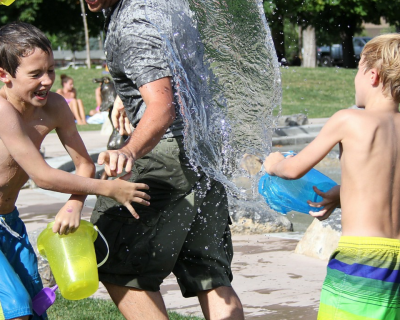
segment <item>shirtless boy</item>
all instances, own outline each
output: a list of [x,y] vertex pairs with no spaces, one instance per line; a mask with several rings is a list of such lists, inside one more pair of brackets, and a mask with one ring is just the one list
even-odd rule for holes
[[[38,273],[36,257],[27,237],[25,226],[19,218],[15,205],[18,193],[30,176],[40,188],[73,194],[56,216],[53,231],[62,234],[67,234],[79,227],[80,217],[86,194],[92,194],[108,196],[123,204],[137,217],[131,203],[134,201],[148,206],[149,195],[137,189],[148,189],[147,185],[130,183],[120,179],[109,181],[91,179],[94,175],[95,167],[77,131],[73,116],[64,98],[50,91],[55,78],[53,55],[50,42],[41,31],[28,23],[11,23],[0,28],[0,81],[4,84],[0,90],[0,267],[0,319],[2,311],[5,319],[27,319],[31,316],[35,319],[47,319],[46,313],[39,317],[32,311],[31,300],[43,287]],[[54,128],[76,167],[76,175],[49,167],[39,152],[40,146],[45,136]]]
[[[339,142],[341,155],[342,184],[340,190],[340,200],[342,212],[342,235],[337,248],[331,256],[328,266],[327,274],[322,290],[318,320],[349,319],[400,319],[400,116],[399,112],[400,90],[400,34],[387,34],[375,38],[367,43],[362,53],[357,74],[355,78],[356,105],[364,110],[342,110],[333,115],[313,142],[292,158],[284,158],[279,152],[270,154],[263,164],[268,173],[288,179],[298,179],[322,159]],[[331,211],[312,214],[320,219],[327,218]]]

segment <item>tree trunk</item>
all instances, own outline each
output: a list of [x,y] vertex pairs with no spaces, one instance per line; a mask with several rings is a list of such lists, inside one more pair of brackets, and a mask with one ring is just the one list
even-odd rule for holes
[[285,57],[285,50],[284,33],[283,18],[281,19],[277,19],[274,21],[269,21],[270,25],[271,34],[276,52],[279,63],[281,59]]
[[316,66],[316,41],[315,30],[313,27],[309,26],[307,28],[303,29],[302,35],[303,41],[303,55],[302,66],[304,67],[315,68]]
[[86,63],[89,70],[91,67],[90,49],[89,38],[89,34],[88,29],[86,16],[84,2],[83,0],[80,0],[81,10],[83,19],[84,31],[85,35],[86,51]]
[[353,41],[354,31],[350,29],[347,33],[342,34],[342,38],[343,58],[343,67],[346,68],[356,68],[357,66],[354,50]]

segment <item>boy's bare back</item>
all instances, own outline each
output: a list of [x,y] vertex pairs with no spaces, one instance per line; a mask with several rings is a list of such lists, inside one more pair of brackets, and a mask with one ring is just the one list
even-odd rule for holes
[[[399,112],[400,90],[400,35],[386,35],[370,41],[364,49],[357,74],[355,78],[356,105],[362,109],[349,109],[339,111],[330,118],[315,140],[294,157],[284,159],[280,153],[274,153],[267,157],[264,165],[268,173],[291,179],[297,179],[303,175],[326,156],[329,151],[339,142],[341,153],[342,184],[340,190],[340,200],[342,211],[342,236],[356,236],[379,237],[400,239],[400,116]],[[309,213],[321,218],[318,214]],[[330,213],[321,217],[326,218]]]
[[344,131],[344,138],[341,143],[343,150],[341,158],[342,179],[341,190],[342,221],[343,235],[354,236],[366,236],[392,238],[400,238],[400,120],[400,114],[396,111],[383,111],[377,106],[376,110],[347,110],[348,119],[340,131]]

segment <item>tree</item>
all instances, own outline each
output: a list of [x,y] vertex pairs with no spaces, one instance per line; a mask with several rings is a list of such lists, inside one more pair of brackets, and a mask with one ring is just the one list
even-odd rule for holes
[[283,58],[287,56],[285,41],[286,41],[285,28],[287,21],[293,21],[298,22],[294,18],[297,14],[300,9],[300,3],[296,2],[296,0],[263,0],[263,6],[266,17],[270,28],[271,34],[277,54],[279,62]]
[[[270,24],[272,35],[276,34],[276,30],[280,33],[279,26],[281,21],[287,19],[305,29],[310,26],[316,29],[317,34],[324,34],[338,36],[342,44],[343,48],[344,67],[356,67],[356,62],[354,56],[354,51],[352,41],[354,35],[362,30],[362,23],[365,22],[379,24],[381,16],[386,18],[388,22],[400,28],[400,15],[398,14],[399,0],[392,1],[372,0],[270,0],[264,2],[264,7],[267,18]],[[274,41],[279,40],[278,46],[285,41],[275,37]],[[284,38],[284,33],[278,35]]]
[[[44,32],[52,39],[59,39],[68,45],[71,50],[79,50],[84,48],[84,29],[82,21],[82,14],[80,0],[17,0],[9,7],[1,6],[2,13],[0,16],[0,26],[15,20],[27,22],[33,24]],[[97,36],[102,28],[104,19],[101,14],[89,12],[87,14],[88,31],[93,35]]]

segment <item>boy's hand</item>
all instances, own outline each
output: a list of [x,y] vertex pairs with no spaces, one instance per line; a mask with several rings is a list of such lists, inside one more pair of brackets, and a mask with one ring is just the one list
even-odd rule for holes
[[114,102],[112,111],[111,116],[112,123],[115,128],[119,130],[120,135],[130,135],[132,132],[129,119],[128,118],[125,111],[124,106],[121,99],[120,99],[118,95]]
[[274,153],[270,153],[266,158],[263,164],[264,167],[267,173],[271,175],[274,175],[273,168],[276,164],[282,161],[285,157],[279,152],[272,152]]
[[107,150],[99,154],[98,161],[98,165],[105,165],[104,169],[108,176],[116,176],[122,173],[124,168],[126,172],[130,172],[132,169],[135,160],[133,156],[126,151],[118,150]]
[[111,180],[110,183],[113,183],[111,192],[110,197],[111,197],[125,206],[132,214],[136,219],[139,219],[139,216],[136,212],[130,202],[136,202],[143,205],[148,206],[151,204],[145,200],[150,200],[150,196],[147,194],[137,190],[147,190],[149,189],[148,185],[141,183],[136,183],[124,181],[124,180],[128,180],[131,175],[131,172],[125,175],[114,180]]
[[306,202],[312,207],[319,208],[323,207],[322,211],[314,212],[310,211],[309,214],[314,217],[321,221],[327,219],[336,208],[340,206],[340,185],[335,186],[326,192],[321,192],[318,188],[314,186],[313,188],[316,193],[324,199],[320,202],[316,203],[311,201]]
[[76,231],[80,224],[81,212],[83,205],[81,201],[75,201],[71,200],[66,203],[61,209],[56,216],[54,224],[52,228],[52,232],[62,234],[68,235],[66,234],[72,233]]

